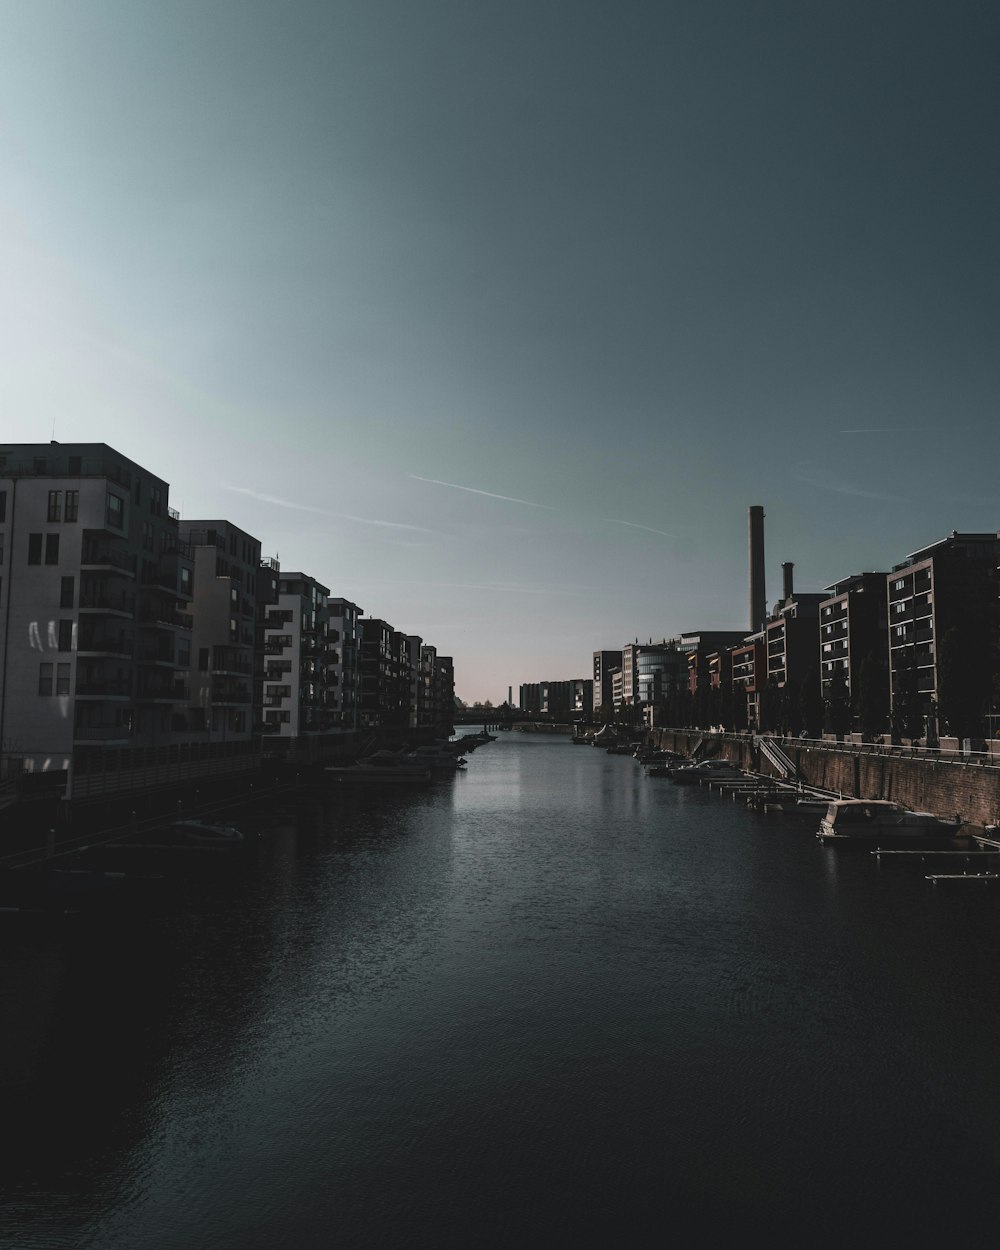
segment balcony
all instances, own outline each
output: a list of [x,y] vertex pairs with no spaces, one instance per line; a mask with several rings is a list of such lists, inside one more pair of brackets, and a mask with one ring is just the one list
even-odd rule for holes
[[211,695],[212,703],[216,705],[231,705],[236,706],[248,704],[251,700],[250,690],[248,686],[229,682],[212,682]]
[[84,539],[81,556],[81,570],[100,571],[134,579],[136,573],[137,561],[136,557],[123,548],[110,547],[105,544],[95,544]]
[[107,655],[132,658],[134,649],[134,639],[126,637],[114,637],[103,635],[95,635],[81,631],[78,637],[77,650],[78,655]]
[[127,745],[130,740],[128,727],[119,725],[93,725],[89,726],[75,726],[73,733],[74,742],[88,743],[93,742],[99,742],[105,745]]
[[78,678],[76,686],[76,697],[81,698],[102,698],[131,699],[132,687],[131,679],[105,679],[91,680]]
[[142,683],[137,698],[137,702],[148,703],[176,703],[190,701],[190,691],[185,681],[177,679],[169,681],[155,682],[151,681]]
[[134,602],[122,596],[108,596],[97,592],[81,592],[78,610],[96,615],[102,614],[131,619],[134,614]]

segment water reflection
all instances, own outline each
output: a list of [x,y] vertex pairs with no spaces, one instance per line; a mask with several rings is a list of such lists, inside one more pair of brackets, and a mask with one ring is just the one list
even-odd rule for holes
[[867,1231],[924,1245],[946,1235],[946,1216],[927,1212],[922,1199],[941,1178],[941,1150],[962,1161],[947,1177],[959,1239],[971,1246],[996,1216],[998,1082],[991,1055],[1000,1017],[992,973],[999,943],[995,899],[938,897],[913,875],[879,873],[866,855],[838,856],[803,827],[749,812],[711,792],[647,779],[630,758],[512,733],[476,753],[466,774],[417,794],[304,793],[254,814],[263,835],[243,869],[176,881],[156,905],[32,939],[12,932],[0,968],[7,1000],[20,1003],[0,1044],[14,1139],[25,1145],[5,1179],[10,1198],[0,1222],[3,1243],[24,1247],[207,1247],[574,1244],[591,1239],[660,1246],[668,1229],[691,1228],[685,1244],[717,1244],[754,1231],[780,1244],[843,1245]]

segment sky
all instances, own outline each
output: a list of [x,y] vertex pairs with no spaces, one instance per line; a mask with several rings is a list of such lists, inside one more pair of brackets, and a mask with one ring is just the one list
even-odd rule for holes
[[105,441],[171,483],[171,503],[188,519],[225,517],[262,539],[264,551],[455,658],[457,694],[498,703],[521,683],[590,675],[592,651],[690,630],[747,626],[747,507],[764,505],[769,604],[781,594],[781,562],[794,561],[796,590],[818,590],[856,571],[888,568],[952,530],[1000,530],[1000,202],[1000,8],[994,1],[842,0],[323,0],[0,0],[0,441]]

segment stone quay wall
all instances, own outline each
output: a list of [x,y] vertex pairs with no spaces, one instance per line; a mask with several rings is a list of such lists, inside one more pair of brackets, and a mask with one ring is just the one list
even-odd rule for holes
[[[778,743],[797,766],[806,785],[851,797],[892,800],[912,810],[929,811],[943,817],[960,817],[964,824],[979,826],[1000,823],[1000,768],[962,759],[916,758],[875,750],[854,750],[840,746],[797,745],[787,739]],[[653,740],[662,747],[689,754],[701,739],[707,745],[707,755],[730,759],[744,769],[770,777],[777,772],[748,735],[703,735],[693,731],[654,729]]]

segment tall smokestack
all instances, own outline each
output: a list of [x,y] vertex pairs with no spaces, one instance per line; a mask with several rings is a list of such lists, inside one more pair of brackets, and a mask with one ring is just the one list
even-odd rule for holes
[[764,541],[764,511],[762,506],[756,505],[748,508],[749,550],[749,589],[750,629],[753,634],[764,628],[766,614]]
[[793,562],[784,562],[782,565],[783,583],[783,599],[786,601],[793,599],[793,570],[794,566]]

